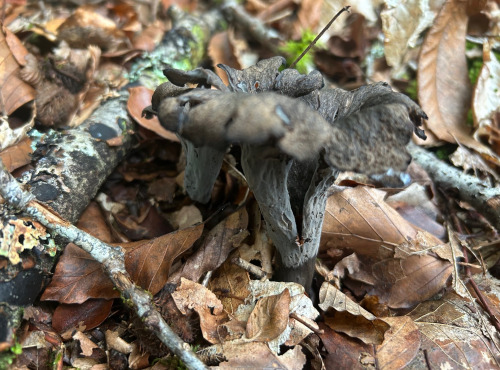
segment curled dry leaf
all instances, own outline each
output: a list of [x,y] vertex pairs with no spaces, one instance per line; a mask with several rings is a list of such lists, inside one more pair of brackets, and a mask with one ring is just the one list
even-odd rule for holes
[[[16,60],[12,51],[7,42],[7,37],[12,40],[12,39],[16,38],[13,34],[9,32],[7,28],[2,27],[0,34],[0,63],[2,67],[0,71],[0,95],[1,99],[0,104],[1,109],[0,113],[10,115],[18,108],[27,103],[34,100],[35,96],[35,90],[29,85],[20,79],[19,76],[20,66]],[[18,39],[15,44],[17,48],[23,47]],[[10,45],[14,44],[11,40]]]
[[245,208],[242,208],[229,216],[214,227],[203,240],[203,243],[197,250],[183,265],[180,269],[172,274],[167,281],[170,283],[175,283],[179,282],[181,277],[194,281],[198,281],[202,275],[209,271],[214,271],[224,262],[231,251],[238,246],[241,242],[248,234],[246,230],[248,222],[248,216]]
[[498,93],[498,89],[500,85],[500,63],[497,58],[491,47],[490,43],[486,42],[483,46],[483,64],[474,90],[472,103],[474,123],[477,128],[474,136],[478,141],[486,137],[496,150],[496,154],[499,154],[499,126],[494,124],[495,117],[500,111],[500,97]]
[[370,286],[369,291],[391,307],[409,307],[431,297],[445,287],[452,270],[452,263],[438,257],[438,253],[442,253],[442,244],[440,240],[427,233],[420,232],[407,222],[393,209],[383,201],[384,193],[380,190],[358,187],[336,193],[328,199],[323,230],[323,236],[320,250],[326,252],[330,249],[339,249],[348,254],[355,252],[362,263],[348,273],[351,277]]
[[181,284],[177,287],[176,291],[171,294],[177,307],[183,314],[187,314],[187,310],[193,310],[197,312],[200,318],[200,327],[204,338],[211,343],[219,343],[227,340],[234,336],[240,337],[243,332],[243,327],[238,328],[236,325],[225,324],[229,322],[229,318],[223,307],[221,301],[216,297],[214,293],[202,285],[183,278],[181,278]]
[[143,86],[137,86],[129,88],[130,95],[127,104],[127,109],[129,113],[134,119],[135,121],[143,127],[154,132],[158,135],[170,141],[179,142],[179,140],[175,134],[161,126],[156,116],[151,119],[146,119],[142,117],[142,111],[143,107],[151,102],[151,98],[153,94],[153,91]]
[[465,40],[469,16],[467,12],[470,3],[472,7],[475,2],[470,1],[447,1],[444,5],[427,35],[423,43],[418,63],[418,74],[417,79],[420,104],[430,117],[425,126],[429,135],[429,140],[424,144],[429,145],[437,144],[440,140],[452,143],[458,142],[476,151],[498,165],[500,161],[499,157],[487,147],[472,137],[470,129],[467,125],[467,116],[471,101],[472,90],[469,78],[465,53]]
[[439,300],[423,302],[408,314],[413,319],[421,334],[422,342],[421,349],[426,350],[428,361],[438,367],[467,368],[482,368],[487,369],[499,367],[498,348],[500,348],[497,332],[479,305],[473,301],[469,302],[453,293],[449,293]]
[[444,0],[437,1],[438,4],[429,4],[429,0],[414,0],[402,2],[395,2],[386,0],[384,9],[380,15],[382,22],[382,28],[385,36],[384,43],[384,53],[388,64],[397,70],[404,61],[404,58],[409,48],[415,47],[419,37],[422,32],[431,25],[436,15],[436,8],[440,7]]
[[159,292],[167,281],[170,268],[174,260],[192,246],[194,242],[200,238],[203,230],[204,224],[199,224],[194,226],[176,231],[151,240],[130,243],[123,245],[126,249],[125,264],[126,268],[134,282],[151,292],[153,295]]
[[281,294],[265,297],[259,300],[249,317],[247,322],[246,333],[246,337],[254,341],[269,342],[277,337],[287,328],[289,315],[290,303],[290,293],[288,289],[285,289]]
[[336,312],[333,316],[328,316],[325,320],[328,326],[332,327],[334,330],[342,332],[352,337],[358,338],[367,344],[381,344],[384,339],[384,333],[389,329],[389,325],[384,321],[379,319],[356,303],[349,298],[343,293],[328,282],[324,282],[320,288],[319,297],[320,302],[319,307],[326,312],[332,309]]

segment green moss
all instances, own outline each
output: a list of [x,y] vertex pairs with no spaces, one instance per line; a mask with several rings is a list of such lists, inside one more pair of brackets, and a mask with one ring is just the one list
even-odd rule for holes
[[419,100],[418,99],[417,80],[415,79],[408,81],[408,85],[405,91],[405,92],[409,97],[415,101]]
[[[300,54],[309,46],[316,36],[316,35],[309,30],[305,30],[300,40],[295,41],[293,40],[287,42],[284,46],[279,49],[281,53],[285,54],[288,66],[295,61]],[[314,68],[313,56],[312,51],[310,51],[297,63],[296,68],[300,73],[307,73]],[[322,47],[324,46],[318,42],[315,46],[315,48]]]
[[12,364],[16,358],[16,357],[22,353],[22,348],[21,344],[16,341],[12,347],[8,350],[4,352],[0,353],[0,370],[9,369],[11,368]]

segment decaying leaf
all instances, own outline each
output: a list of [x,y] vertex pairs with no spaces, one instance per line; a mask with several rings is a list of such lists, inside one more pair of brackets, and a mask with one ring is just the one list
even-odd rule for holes
[[423,43],[418,63],[418,74],[417,78],[420,104],[429,115],[429,119],[425,125],[430,138],[426,145],[434,145],[441,140],[452,143],[458,142],[465,146],[474,150],[499,165],[500,159],[489,148],[471,136],[471,130],[467,125],[467,117],[472,95],[472,89],[468,74],[467,63],[465,53],[465,40],[469,16],[468,11],[469,4],[483,7],[484,3],[452,0],[445,3]]
[[[1,53],[0,62],[2,66],[0,73],[0,87],[1,105],[2,111],[9,115],[23,105],[35,99],[35,92],[33,88],[19,78],[20,66],[16,60],[13,53],[10,48],[6,38],[18,38],[14,35],[3,26],[0,33],[0,49]],[[23,47],[19,40],[16,41],[16,47]],[[27,51],[26,51],[21,54],[27,55]]]
[[326,317],[325,322],[336,331],[342,332],[352,337],[358,338],[367,344],[382,344],[385,332],[389,329],[389,325],[384,321],[379,319],[356,303],[349,298],[343,293],[328,282],[324,282],[320,289],[319,296],[320,302],[319,307],[326,312],[333,308],[335,315]]
[[215,227],[213,228],[205,238],[202,245],[197,250],[183,265],[180,269],[172,274],[168,280],[171,284],[179,282],[181,277],[194,281],[198,281],[202,275],[209,271],[214,271],[224,262],[231,251],[240,244],[243,239],[249,234],[246,230],[248,222],[248,216],[245,208],[241,208],[240,210],[232,214],[222,221]]
[[179,140],[176,135],[161,126],[157,118],[153,118],[149,120],[144,119],[141,115],[142,107],[150,102],[153,94],[153,91],[142,86],[129,88],[130,95],[127,104],[127,109],[130,115],[142,126],[154,132],[164,138],[171,141],[178,142]]
[[384,54],[388,64],[397,70],[404,60],[405,53],[411,48],[415,47],[419,37],[422,32],[431,25],[436,15],[435,11],[440,7],[444,0],[438,1],[438,4],[433,4],[428,0],[413,0],[402,2],[396,2],[385,0],[385,9],[381,12],[382,26],[385,38]]
[[[200,326],[204,338],[211,343],[219,343],[230,339],[235,336],[237,337],[241,336],[243,332],[243,328],[228,324],[224,325],[229,322],[229,318],[227,314],[224,310],[221,301],[215,295],[215,294],[200,284],[181,278],[181,283],[172,295],[176,305],[181,312],[186,314],[188,310],[193,310],[197,312],[200,318]],[[235,329],[234,333],[230,329]]]
[[445,287],[452,270],[452,265],[448,260],[438,257],[444,248],[441,241],[430,234],[420,232],[407,222],[393,209],[383,201],[384,191],[358,187],[336,193],[329,198],[324,223],[321,250],[327,252],[329,248],[341,249],[346,255],[355,252],[362,265],[353,266],[349,272],[350,277],[370,286],[369,291],[391,307],[409,307],[431,297]]
[[408,314],[414,321],[420,332],[422,340],[422,349],[426,349],[428,361],[440,367],[456,368],[497,368],[500,364],[498,353],[500,346],[496,331],[485,316],[483,310],[473,302],[468,302],[453,293],[449,293],[441,299],[436,301],[429,301],[422,303]]
[[486,42],[483,46],[483,64],[474,90],[472,103],[474,123],[477,129],[474,135],[477,141],[486,138],[496,149],[498,155],[498,135],[499,127],[494,124],[495,116],[500,110],[500,98],[498,93],[498,89],[500,85],[500,63],[491,48],[490,42]]
[[105,274],[99,262],[95,261],[89,254],[70,242],[66,247],[58,263],[53,277],[50,284],[45,290],[40,300],[55,300],[61,303],[72,304],[80,304],[91,298],[100,298],[109,299],[118,298],[120,295],[109,278]]
[[204,224],[198,224],[198,225],[176,231],[148,241],[142,241],[129,243],[125,246],[126,250],[125,265],[133,281],[154,295],[159,292],[166,282],[168,277],[170,267],[173,263],[174,259],[191,247],[196,240],[200,237],[203,230]]
[[258,301],[247,322],[246,331],[246,337],[254,341],[260,341],[267,342],[279,336],[286,328],[288,323],[290,300],[290,292],[286,288],[281,294],[265,297]]
[[421,337],[417,326],[409,316],[401,316],[399,317],[383,317],[383,321],[390,325],[389,329],[385,334],[384,341],[376,347],[376,357],[379,368],[403,369],[410,364],[417,354],[421,345]]

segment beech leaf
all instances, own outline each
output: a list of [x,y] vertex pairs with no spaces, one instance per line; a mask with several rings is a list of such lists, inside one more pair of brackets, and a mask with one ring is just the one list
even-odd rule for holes
[[389,329],[389,325],[366,310],[328,282],[324,282],[320,288],[319,297],[320,302],[319,307],[326,312],[332,309],[336,311],[333,317],[329,316],[325,320],[328,326],[336,330],[361,340],[367,344],[381,344],[384,338],[384,333]]
[[290,293],[288,289],[286,289],[280,294],[261,298],[257,303],[248,320],[246,330],[246,337],[254,341],[260,341],[267,342],[279,336],[286,328],[288,324],[289,309],[290,303]]
[[[0,34],[0,63],[1,67],[0,72],[0,90],[2,109],[9,115],[17,109],[28,102],[34,100],[35,96],[35,91],[31,86],[20,79],[19,76],[20,66],[17,61],[7,42],[7,38],[16,39],[18,38],[7,29],[3,25]],[[16,54],[18,52],[17,48],[24,48],[19,40],[16,41]],[[10,41],[10,45],[14,45],[14,42]]]
[[176,231],[151,240],[128,243],[125,247],[126,248],[125,265],[133,281],[143,288],[148,290],[154,295],[162,289],[166,282],[169,274],[169,270],[175,258],[191,247],[195,241],[199,239],[204,228],[204,224],[199,224],[194,226]]

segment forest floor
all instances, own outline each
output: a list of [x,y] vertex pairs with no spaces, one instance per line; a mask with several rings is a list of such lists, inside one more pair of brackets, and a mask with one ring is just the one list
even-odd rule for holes
[[[500,1],[448,0],[395,2],[387,0],[247,0],[242,2],[189,0],[133,1],[3,1],[0,39],[0,157],[1,161],[0,234],[0,368],[27,369],[162,369],[210,367],[308,369],[487,369],[500,367],[500,243],[500,191],[498,187],[500,159]],[[350,90],[383,81],[418,104],[429,118],[422,123],[427,140],[414,136],[408,150],[414,159],[405,172],[390,171],[372,176],[352,171],[341,172],[329,190],[312,287],[272,280],[278,258],[254,194],[241,164],[242,150],[237,144],[223,152],[213,188],[204,189],[208,201],[193,201],[184,185],[187,158],[184,140],[161,125],[166,120],[142,116],[156,87],[167,80],[161,71],[168,66],[189,71],[200,66],[216,73],[227,86],[231,81],[218,63],[240,71],[279,54],[291,64],[337,12],[350,5],[295,67],[303,75],[319,69],[327,88]],[[384,159],[404,155],[390,134],[386,141],[366,150]],[[15,190],[10,173],[37,199],[11,197]],[[273,102],[261,99],[255,109],[256,116]],[[167,323],[177,337],[157,322]],[[297,234],[297,245],[307,243]],[[265,81],[254,80],[256,90]]]

